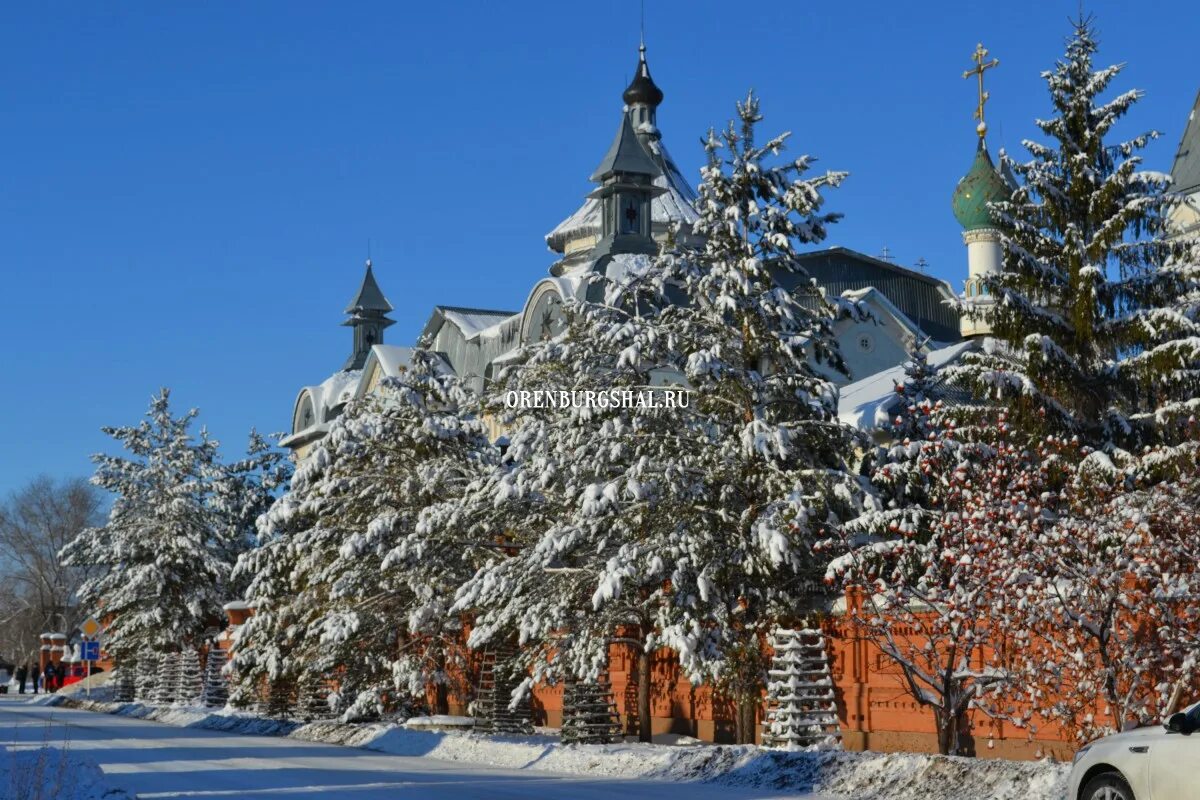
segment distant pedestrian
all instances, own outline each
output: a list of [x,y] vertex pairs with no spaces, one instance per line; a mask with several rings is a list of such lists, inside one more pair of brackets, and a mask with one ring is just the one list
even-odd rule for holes
[[15,675],[18,686],[18,694],[24,694],[26,682],[29,670],[27,664],[17,667]]
[[34,695],[38,694],[40,678],[40,666],[38,663],[34,663],[31,668],[31,676],[32,692]]
[[46,693],[55,693],[57,690],[58,671],[53,663],[51,662],[46,665],[43,674],[43,682]]

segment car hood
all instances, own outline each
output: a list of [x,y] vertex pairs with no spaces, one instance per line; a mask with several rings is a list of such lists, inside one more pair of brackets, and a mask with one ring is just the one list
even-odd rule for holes
[[1164,728],[1160,725],[1151,725],[1111,735],[1095,741],[1093,744],[1098,745],[1119,744],[1138,741],[1164,733]]

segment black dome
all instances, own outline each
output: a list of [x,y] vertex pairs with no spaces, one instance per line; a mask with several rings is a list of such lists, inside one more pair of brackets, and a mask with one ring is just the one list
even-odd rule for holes
[[656,107],[663,101],[664,95],[651,78],[648,66],[645,57],[645,47],[643,44],[639,49],[639,59],[636,69],[634,78],[622,96],[626,105],[645,104]]

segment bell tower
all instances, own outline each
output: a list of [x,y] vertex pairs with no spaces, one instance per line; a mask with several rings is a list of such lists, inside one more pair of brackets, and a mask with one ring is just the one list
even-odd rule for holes
[[343,371],[360,369],[364,366],[372,346],[383,343],[383,330],[395,323],[386,316],[393,308],[384,296],[373,275],[372,263],[369,258],[366,262],[366,270],[360,289],[345,311],[350,317],[342,324],[353,329],[353,351],[343,367]]
[[601,185],[588,196],[601,202],[601,225],[600,238],[591,253],[593,258],[620,253],[656,254],[658,249],[651,232],[651,200],[666,190],[653,184],[662,171],[644,149],[633,129],[630,111],[623,112],[621,123],[613,142],[604,158],[589,179]]

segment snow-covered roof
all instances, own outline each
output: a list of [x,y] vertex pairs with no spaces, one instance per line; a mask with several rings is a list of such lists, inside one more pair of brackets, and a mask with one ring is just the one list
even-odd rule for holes
[[228,602],[221,607],[225,611],[239,611],[250,610],[254,607],[250,603],[246,601],[239,600]]
[[841,297],[856,303],[867,301],[873,302],[877,304],[900,324],[907,328],[915,336],[922,337],[922,330],[881,291],[874,287],[867,287],[863,289],[848,290],[843,292]]
[[[353,397],[363,374],[363,370],[344,370],[335,373],[317,385],[303,387],[298,394],[293,413],[293,434],[280,442],[287,447],[289,442],[296,443],[297,437],[304,438],[303,434],[316,432],[335,415],[330,413]],[[311,402],[313,415],[310,423],[302,428],[297,427],[299,423],[299,413],[305,402]]]
[[391,345],[373,345],[370,356],[379,364],[384,376],[389,377],[397,376],[402,368],[406,368],[411,362],[413,348]]
[[469,338],[513,316],[516,312],[510,311],[490,310],[448,306],[437,306],[435,310],[440,313],[443,319],[459,328],[465,338]]
[[[890,411],[897,399],[895,386],[905,380],[905,367],[901,364],[882,371],[841,387],[839,395],[838,416],[843,423],[863,431],[875,430],[888,422],[890,418]],[[931,368],[938,369],[957,360],[965,352],[979,348],[978,340],[968,340],[930,351],[927,355],[927,362]]]

